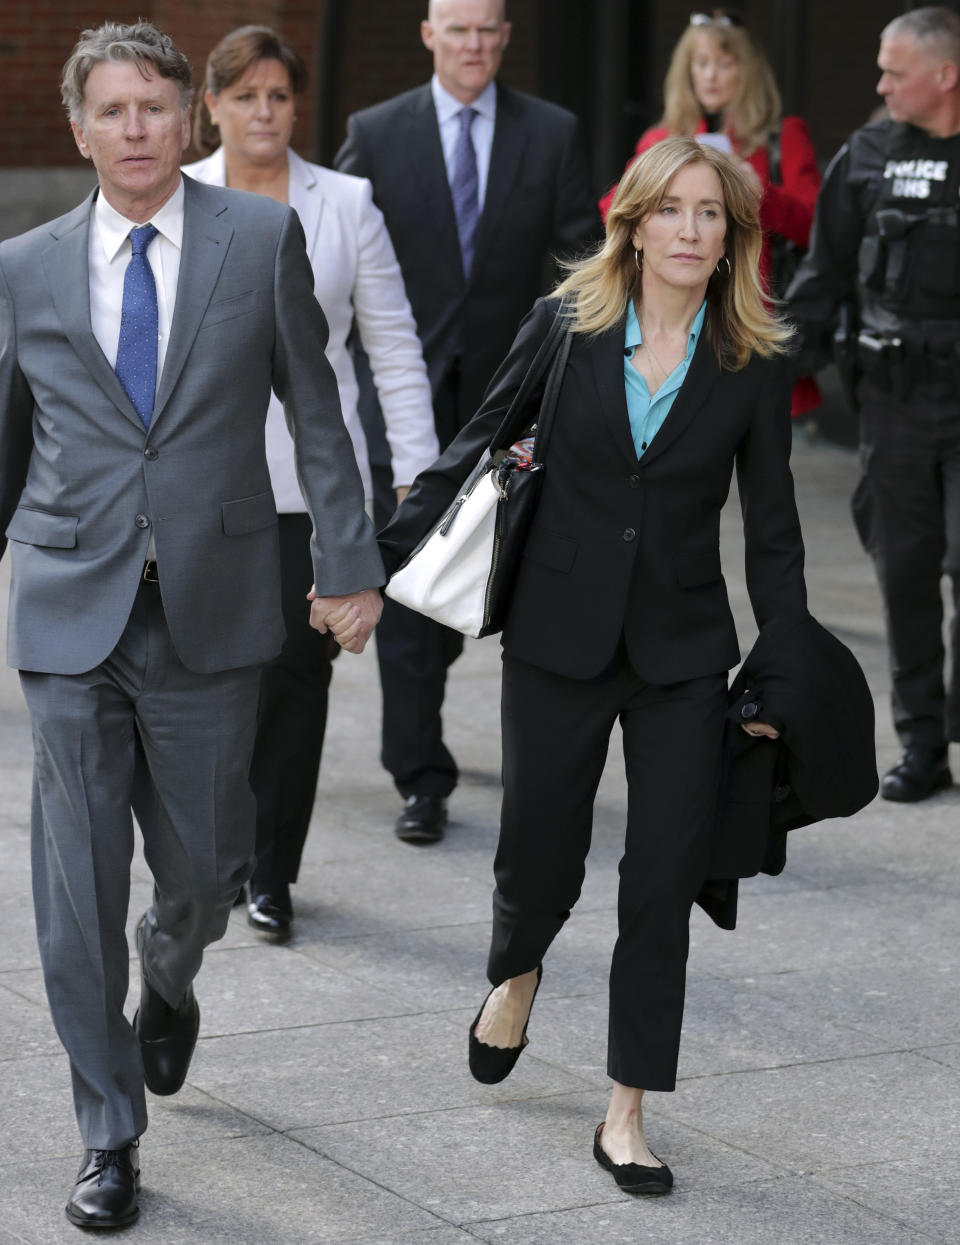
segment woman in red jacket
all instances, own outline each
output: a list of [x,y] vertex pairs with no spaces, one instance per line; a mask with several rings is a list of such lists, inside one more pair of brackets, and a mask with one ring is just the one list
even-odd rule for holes
[[[798,116],[781,117],[781,100],[769,61],[738,19],[718,9],[708,13],[694,13],[672,56],[664,86],[664,114],[658,124],[641,134],[634,158],[668,136],[691,135],[740,158],[743,167],[750,170],[762,192],[761,219],[765,239],[760,263],[763,282],[781,296],[780,263],[790,245],[806,248],[821,178],[807,124]],[[802,378],[793,391],[792,414],[799,417],[821,403],[819,392],[812,378]],[[599,203],[604,220],[617,187],[613,187]]]

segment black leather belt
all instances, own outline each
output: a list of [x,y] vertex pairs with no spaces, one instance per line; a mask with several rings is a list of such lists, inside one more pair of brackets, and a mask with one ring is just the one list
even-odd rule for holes
[[142,574],[142,581],[149,583],[159,583],[157,563],[156,560],[149,559],[145,561]]

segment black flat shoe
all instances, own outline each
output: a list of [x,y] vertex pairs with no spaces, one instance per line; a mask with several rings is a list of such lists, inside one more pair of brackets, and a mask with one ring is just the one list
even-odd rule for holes
[[519,1046],[504,1048],[492,1046],[482,1042],[476,1038],[475,1031],[492,990],[488,994],[469,1031],[468,1063],[471,1073],[475,1079],[484,1084],[495,1084],[505,1079],[511,1072],[528,1041],[526,1036],[527,1026],[535,999],[542,977],[542,964],[537,967],[537,981]]
[[177,1093],[185,1081],[198,1036],[200,1019],[200,1011],[191,985],[175,1008],[170,1006],[161,995],[150,986],[144,973],[142,927],[142,918],[137,928],[137,943],[140,954],[141,980],[140,1005],[132,1021],[139,1041],[145,1084],[157,1096],[168,1096]]
[[669,1193],[673,1185],[673,1174],[666,1165],[655,1167],[632,1163],[624,1164],[615,1164],[603,1149],[599,1138],[605,1124],[601,1123],[596,1129],[593,1146],[593,1153],[596,1160],[603,1168],[612,1174],[619,1188],[628,1193],[639,1195],[659,1195]]
[[65,1208],[66,1217],[76,1226],[87,1229],[117,1229],[133,1223],[138,1215],[137,1194],[140,1184],[140,1173],[137,1153],[138,1143],[134,1142],[119,1150],[86,1150],[69,1200]]
[[293,914],[288,885],[285,884],[262,889],[251,886],[251,901],[247,908],[247,924],[267,940],[276,943],[286,942],[290,940]]
[[947,759],[946,746],[937,748],[908,747],[899,760],[883,777],[881,785],[881,797],[887,800],[897,802],[920,802],[940,790],[948,788],[952,785],[952,778]]
[[396,836],[402,841],[410,844],[421,845],[436,843],[442,839],[447,821],[446,801],[443,797],[430,795],[412,795],[406,799],[404,809],[398,818],[395,827]]

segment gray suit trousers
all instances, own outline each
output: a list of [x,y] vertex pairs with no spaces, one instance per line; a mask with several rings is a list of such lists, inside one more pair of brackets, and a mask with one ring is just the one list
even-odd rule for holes
[[100,666],[76,676],[21,672],[21,682],[32,720],[35,757],[32,827],[33,886],[41,959],[53,1022],[70,1059],[76,1115],[85,1148],[119,1148],[145,1131],[147,1120],[141,1060],[135,1032],[123,1013],[128,985],[129,952],[125,933],[134,842],[131,809],[135,810],[143,834],[145,857],[155,880],[153,903],[145,916],[143,968],[150,985],[175,1006],[198,971],[205,946],[223,936],[233,899],[252,868],[256,808],[247,779],[255,732],[260,667],[199,675],[183,667],[171,643],[157,584],[143,583],[118,646]]

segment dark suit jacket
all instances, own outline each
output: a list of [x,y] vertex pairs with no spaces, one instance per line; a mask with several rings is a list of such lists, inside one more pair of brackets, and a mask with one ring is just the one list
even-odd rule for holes
[[486,191],[470,279],[464,278],[453,205],[431,89],[428,84],[349,117],[346,139],[334,162],[338,169],[370,179],[399,260],[435,393],[455,352],[460,354],[460,423],[465,423],[476,411],[491,377],[508,350],[522,318],[551,281],[550,255],[577,253],[601,235],[599,217],[574,115],[551,103],[498,85],[496,122]]
[[[737,879],[762,872],[777,875],[785,868],[787,832],[822,819],[851,816],[870,802],[877,793],[873,698],[861,668],[847,647],[806,612],[775,618],[763,628],[731,686],[724,747],[724,775],[708,878],[698,901],[719,926],[730,929],[736,926]],[[778,741],[751,737],[741,729],[743,723],[760,718],[782,731]]]
[[[509,655],[576,680],[593,678],[609,665],[622,638],[633,668],[648,682],[663,685],[727,670],[740,661],[740,651],[722,575],[719,547],[720,516],[736,465],[744,518],[748,589],[758,624],[805,609],[802,542],[788,462],[790,445],[789,380],[782,363],[754,358],[739,372],[721,370],[704,332],[670,414],[639,462],[629,429],[623,373],[623,321],[596,337],[575,336],[557,406],[537,512],[529,534],[502,640]],[[433,466],[422,473],[380,539],[388,573],[398,565],[442,511],[495,432],[554,315],[557,303],[544,299],[526,319],[477,416]]]

